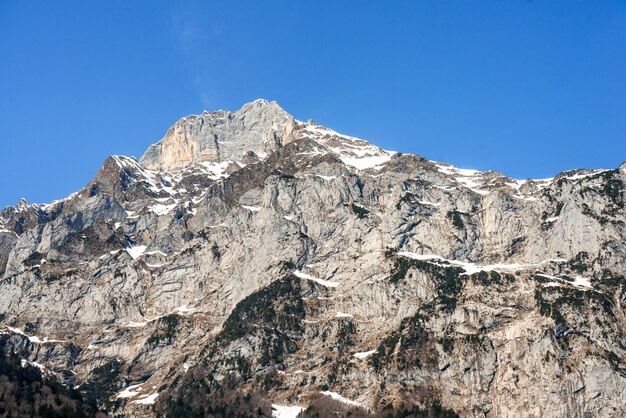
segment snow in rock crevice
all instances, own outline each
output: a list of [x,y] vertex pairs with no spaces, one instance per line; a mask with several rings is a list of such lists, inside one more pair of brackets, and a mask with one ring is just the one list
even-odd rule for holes
[[143,255],[147,247],[146,245],[138,245],[140,246],[135,246],[127,248],[126,249],[126,250],[131,257],[136,260],[137,259]]
[[563,287],[568,285],[578,287],[584,290],[592,290],[591,280],[592,279],[578,276],[565,278],[547,274],[540,273],[538,276],[544,277],[554,281],[546,283],[545,282],[544,286],[549,287]]
[[[440,256],[432,254],[420,254],[412,252],[402,251],[404,252],[398,252],[398,255],[405,257],[423,261],[427,261],[434,264],[438,264],[442,266],[450,266],[460,267],[465,270],[464,275],[469,275],[483,271],[487,272],[492,271],[514,271],[540,267],[544,264],[549,263],[561,263],[567,261],[563,259],[552,259],[546,260],[536,263],[528,263],[524,264],[518,263],[506,263],[482,265],[458,260],[446,259]],[[446,264],[438,262],[445,262]]]
[[350,406],[367,409],[368,408],[364,405],[358,402],[346,398],[335,392],[329,391],[321,391],[320,393],[323,395],[328,396],[335,400]]
[[241,205],[243,208],[248,210],[252,212],[257,212],[261,210],[263,208],[259,206],[255,206]]
[[53,339],[46,337],[41,338],[37,336],[30,336],[25,333],[22,329],[16,327],[6,326],[6,329],[15,334],[21,335],[27,338],[31,343],[38,344],[44,344],[63,343],[68,342],[65,340]]
[[314,277],[298,270],[296,270],[293,274],[302,279],[310,280],[327,287],[333,287],[331,288],[337,287],[339,283]]
[[373,349],[375,350],[371,350],[363,352],[358,352],[353,354],[354,357],[358,359],[364,359],[370,356],[375,353],[376,353],[377,350]]

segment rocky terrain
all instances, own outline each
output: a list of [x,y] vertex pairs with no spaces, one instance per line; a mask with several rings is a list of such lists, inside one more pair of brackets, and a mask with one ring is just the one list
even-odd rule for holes
[[626,164],[610,170],[573,170],[542,180],[516,180],[492,171],[466,170],[413,155],[386,151],[372,144],[290,116],[277,103],[257,100],[235,112],[217,111],[181,119],[138,160],[121,156],[109,157],[89,185],[65,199],[47,204],[19,203],[0,212],[0,337],[5,351],[80,393],[91,406],[116,416],[293,416],[309,407],[302,416],[324,416],[339,405],[354,416],[559,417],[620,417],[626,415],[626,231],[625,200]]

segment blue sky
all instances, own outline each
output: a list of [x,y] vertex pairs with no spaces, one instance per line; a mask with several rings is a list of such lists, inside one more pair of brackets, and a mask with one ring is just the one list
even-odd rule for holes
[[235,109],[256,98],[275,100],[300,120],[311,118],[338,131],[367,139],[385,148],[411,153],[469,168],[494,169],[515,177],[548,177],[570,168],[615,167],[626,159],[626,0],[375,1],[169,1],[0,1],[0,206],[14,204],[21,195],[31,202],[45,202],[67,196],[90,181],[108,154],[141,155],[148,145],[159,140],[175,119],[204,110]]

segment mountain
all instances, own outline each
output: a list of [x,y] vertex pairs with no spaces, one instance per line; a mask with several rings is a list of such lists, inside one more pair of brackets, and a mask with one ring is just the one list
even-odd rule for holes
[[626,415],[626,235],[624,201],[626,163],[615,169],[567,171],[547,180],[516,180],[493,171],[466,170],[415,155],[386,151],[373,144],[291,116],[276,103],[257,99],[235,112],[217,111],[181,119],[138,160],[120,155],[108,158],[90,183],[68,198],[45,205],[21,202],[0,212],[0,339],[7,355],[37,366],[48,376],[77,391],[87,403],[116,416],[296,416],[329,416],[335,410],[346,416],[575,417],[617,417]]

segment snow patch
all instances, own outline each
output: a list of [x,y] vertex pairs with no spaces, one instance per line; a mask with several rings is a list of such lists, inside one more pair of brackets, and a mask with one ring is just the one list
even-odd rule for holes
[[16,334],[17,334],[21,335],[26,336],[24,332],[19,328],[9,326],[5,327],[10,331]]
[[168,214],[172,212],[176,207],[178,203],[178,201],[174,201],[174,202],[168,205],[160,204],[156,204],[149,207],[148,210],[158,215],[159,216],[163,216]]
[[116,395],[116,399],[120,399],[133,397],[141,393],[141,391],[140,390],[136,391],[133,389],[139,388],[143,385],[141,384],[137,384],[135,385],[131,385],[127,387]]
[[371,155],[360,157],[355,157],[346,155],[340,153],[339,157],[345,165],[351,166],[359,170],[372,169],[380,169],[386,163],[390,160],[392,154],[378,155]]
[[210,229],[217,228],[228,227],[228,225],[224,223],[220,223],[222,224],[212,225],[208,225],[208,228],[212,228]]
[[571,175],[565,175],[560,178],[565,178],[569,180],[578,180],[589,177],[594,176],[598,174],[600,174],[610,170],[604,169],[601,169],[597,170],[592,170],[591,172],[585,173],[579,173]]
[[[426,261],[443,266],[451,265],[463,268],[466,272],[462,275],[469,275],[483,271],[512,271],[521,270],[538,267],[548,262],[562,262],[566,260],[556,259],[545,260],[539,263],[529,264],[522,264],[516,263],[502,264],[480,265],[474,263],[455,260],[445,259],[437,255],[429,254],[419,254],[405,251],[403,252],[399,252],[398,255],[418,260]],[[444,261],[450,264],[437,263],[437,261]]]
[[353,354],[354,357],[358,359],[364,359],[370,356],[376,352],[376,350],[368,350],[370,351],[362,352],[358,352]]
[[326,135],[339,137],[344,139],[361,141],[366,142],[358,138],[345,135],[337,132],[329,128],[315,124],[307,123],[305,125],[305,130],[313,134],[326,136]]
[[[373,169],[381,169],[383,165],[387,163],[395,153],[375,146],[366,141],[361,139],[340,134],[328,128],[314,124],[306,123],[305,130],[316,138],[317,142],[326,147],[333,153],[336,154],[343,163],[358,170]],[[316,149],[314,153],[302,153],[305,154],[320,154],[324,153]],[[343,140],[340,142],[335,140],[337,137]]]
[[275,404],[272,404],[272,417],[277,418],[295,418],[302,412],[304,408],[297,406],[287,406]]
[[545,287],[563,287],[563,283],[555,282],[549,282],[542,285]]
[[261,210],[263,208],[258,206],[254,206],[240,205],[244,208],[252,212],[257,212]]
[[338,286],[339,283],[314,277],[302,272],[298,270],[297,270],[293,272],[295,273],[293,274],[300,278],[313,281],[324,286],[333,288]]
[[218,163],[216,162],[200,162],[199,164],[203,169],[206,175],[207,174],[210,179],[215,180],[228,177],[226,173],[227,167],[233,162],[229,161],[223,161]]
[[134,246],[126,249],[126,250],[131,257],[136,260],[137,259],[144,253],[147,247],[148,246],[142,245],[138,246]]
[[161,268],[169,264],[167,263],[163,263],[155,264],[145,263],[146,267],[156,269]]
[[591,282],[589,278],[579,277],[574,277],[574,282],[572,282],[573,285],[581,287],[591,288]]
[[139,404],[150,405],[154,404],[159,394],[158,393],[154,393],[141,398],[143,399],[136,400],[131,403],[135,404]]
[[448,165],[437,163],[434,164],[440,172],[449,176],[452,176],[456,182],[473,191],[481,195],[485,195],[490,192],[480,189],[484,186],[477,180],[480,180],[479,176],[483,174],[480,171],[471,169],[463,169]]
[[43,365],[37,362],[33,362],[29,361],[26,359],[21,359],[21,367],[23,368],[27,366],[28,365],[30,365],[39,369],[42,373],[46,375],[50,374],[50,371]]
[[427,201],[418,200],[417,203],[421,205],[425,205],[437,207],[441,205],[441,203],[438,203]]
[[559,277],[546,274],[540,274],[538,275],[552,280],[554,282],[545,283],[544,286],[547,287],[561,287],[565,285],[571,285],[587,289],[592,289],[591,280],[588,278],[576,276],[577,277],[571,277],[573,280],[568,280],[562,277]]
[[64,340],[52,339],[45,337],[42,339],[37,336],[29,336],[23,332],[20,328],[8,326],[6,326],[6,329],[15,334],[21,335],[29,339],[29,341],[36,344],[57,343],[61,343],[68,342]]
[[349,313],[337,312],[335,315],[336,318],[351,318],[354,316],[350,314]]
[[176,312],[182,315],[184,315],[192,312],[196,310],[195,308],[188,308],[187,305],[183,305],[177,308],[176,307]]
[[145,252],[145,255],[160,255],[166,257],[169,255],[163,252],[158,250],[154,250],[154,251]]
[[123,323],[124,326],[132,328],[138,328],[143,327],[147,325],[147,322],[145,321],[138,322],[134,321],[129,321],[125,323]]
[[367,409],[364,405],[358,402],[354,401],[353,401],[342,396],[335,392],[329,391],[322,391],[321,394],[327,396],[331,397],[333,399],[348,405],[355,407],[363,408]]

